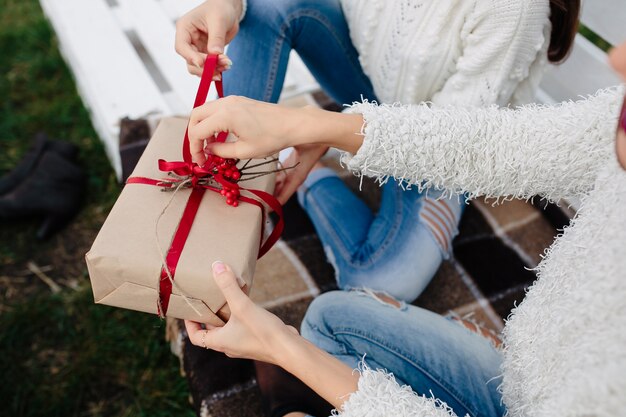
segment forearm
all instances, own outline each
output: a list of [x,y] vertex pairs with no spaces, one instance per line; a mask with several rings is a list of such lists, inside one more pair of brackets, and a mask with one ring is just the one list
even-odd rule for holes
[[356,153],[363,143],[363,136],[361,132],[363,124],[363,117],[359,114],[348,114],[328,111],[315,108],[306,108],[298,110],[302,112],[302,118],[295,118],[299,121],[294,127],[294,131],[290,133],[290,137],[295,138],[293,145],[314,144],[329,146],[351,153]]
[[356,392],[360,374],[336,358],[312,344],[300,336],[290,333],[283,336],[279,344],[280,352],[277,356],[277,364],[298,378],[336,408],[341,410],[341,405],[348,399],[350,394]]
[[617,114],[619,109],[621,91],[609,90],[587,99],[555,106],[529,106],[518,109],[482,108],[430,107],[424,104],[412,106],[381,106],[365,103],[354,106],[351,110],[364,116],[363,142],[357,153],[347,158],[348,168],[356,172],[385,179],[392,177],[425,187],[435,187],[455,193],[467,192],[472,196],[480,196],[528,198],[538,194],[553,200],[586,193],[593,185],[598,170],[606,163],[611,154]]

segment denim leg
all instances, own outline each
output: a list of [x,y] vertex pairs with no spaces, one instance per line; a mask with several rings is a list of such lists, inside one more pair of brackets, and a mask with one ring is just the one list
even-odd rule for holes
[[227,95],[235,94],[269,102],[277,102],[283,85],[290,51],[295,49],[323,89],[338,103],[349,103],[360,99],[361,95],[369,99],[375,99],[371,83],[363,72],[358,59],[358,54],[351,42],[349,31],[339,0],[248,0],[248,10],[237,35],[229,45],[228,54],[234,62],[232,69],[224,73],[224,88]]
[[425,196],[415,189],[404,189],[392,180],[383,186],[381,205],[376,216],[344,182],[326,168],[323,175],[314,170],[298,192],[300,203],[311,219],[322,242],[329,260],[335,269],[338,286],[343,289],[366,287],[378,291],[385,292],[398,299],[410,302],[417,298],[428,284],[438,269],[445,254],[441,250],[427,226],[421,221],[419,215]]
[[447,318],[417,307],[403,304],[398,309],[362,292],[345,292],[337,291],[324,294],[313,301],[308,310],[302,324],[301,332],[304,337],[322,349],[332,354],[353,368],[364,355],[366,363],[373,369],[384,369],[394,375],[400,384],[409,384],[417,394],[432,395],[448,404],[459,415],[494,417],[504,415],[504,409],[497,388],[501,381],[499,368],[502,361],[502,354],[486,339]]
[[[353,254],[359,251],[367,237],[367,233],[374,218],[373,214],[367,205],[350,190],[334,171],[328,168],[323,168],[315,171],[310,174],[298,191],[298,199],[310,217],[325,248],[329,260],[333,265],[337,274],[344,270],[345,259],[351,259]],[[344,278],[337,275],[338,283]]]
[[[360,67],[357,53],[350,40],[348,27],[338,0],[249,0],[248,11],[238,34],[230,45],[228,52],[234,63],[233,68],[224,74],[225,93],[242,95],[256,99],[274,102],[278,100],[284,79],[290,51],[295,49],[327,93],[340,103],[349,103],[362,97],[375,100],[371,83]],[[366,286],[386,292],[400,299],[409,300],[415,299],[428,283],[441,263],[441,255],[428,232],[416,219],[417,211],[403,211],[407,216],[397,216],[403,209],[395,204],[400,201],[403,208],[415,205],[415,195],[411,193],[400,194],[396,189],[392,199],[383,200],[381,212],[374,216],[364,203],[346,187],[334,181],[325,181],[341,198],[333,200],[342,206],[336,209],[325,201],[315,215],[309,211],[332,262],[334,255],[339,285],[343,288]],[[327,230],[329,225],[338,226],[337,233]],[[340,223],[336,221],[349,217],[354,219]],[[340,211],[348,215],[339,217]],[[342,244],[346,246],[345,250],[339,249]],[[326,196],[329,192],[317,192]],[[332,237],[339,233],[339,239]]]

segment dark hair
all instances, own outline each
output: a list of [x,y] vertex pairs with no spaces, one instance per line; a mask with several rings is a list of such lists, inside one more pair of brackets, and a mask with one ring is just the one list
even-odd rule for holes
[[581,0],[550,0],[550,18],[552,29],[548,54],[549,62],[558,63],[564,60],[569,54],[572,48],[576,34],[578,30],[578,23],[581,4]]

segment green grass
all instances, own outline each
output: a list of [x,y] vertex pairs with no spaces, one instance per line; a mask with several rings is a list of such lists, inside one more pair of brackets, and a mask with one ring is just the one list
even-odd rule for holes
[[[2,100],[0,106],[0,173],[8,170],[16,164],[30,145],[30,140],[36,132],[43,130],[53,137],[73,142],[81,148],[80,157],[84,167],[88,167],[89,190],[88,201],[92,208],[99,205],[105,211],[114,202],[119,190],[102,146],[91,125],[88,114],[76,92],[74,82],[66,66],[59,55],[57,41],[36,0],[0,0],[1,15],[0,20],[0,75],[0,96]],[[17,224],[3,224],[0,233],[0,262],[22,262],[31,250],[34,224],[21,222]]]
[[[101,144],[94,131],[87,112],[77,94],[74,81],[59,53],[57,41],[36,0],[0,0],[0,97],[0,175],[12,168],[28,148],[33,135],[41,129],[53,137],[73,142],[80,147],[80,160],[88,175],[89,191],[82,212],[69,228],[48,242],[41,243],[33,240],[38,221],[0,222],[0,372],[2,376],[0,387],[0,416],[193,416],[186,380],[180,376],[178,361],[171,353],[164,339],[164,323],[151,315],[94,305],[83,256],[120,191]],[[52,269],[46,273],[64,289],[55,295],[33,275],[26,272],[27,260]]]
[[0,386],[0,396],[3,400],[3,409],[0,414],[16,416],[195,416],[189,405],[187,383],[179,374],[178,361],[163,343],[164,326],[152,316],[94,305],[90,288],[83,288],[77,292],[63,293],[57,296],[41,295],[21,304],[0,320],[0,344],[3,348],[2,362],[3,382]]

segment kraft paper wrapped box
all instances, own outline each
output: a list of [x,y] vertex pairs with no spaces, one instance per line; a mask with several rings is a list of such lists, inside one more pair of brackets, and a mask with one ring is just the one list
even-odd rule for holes
[[[163,261],[184,211],[191,189],[187,188],[165,192],[158,186],[142,184],[127,184],[106,220],[86,257],[91,282],[96,303],[156,314],[159,297],[159,286]],[[242,201],[236,208],[225,203],[225,197],[216,192],[206,190],[203,197],[175,271],[174,282],[166,316],[219,325],[225,324],[222,319],[229,313],[223,297],[213,280],[211,266],[214,261],[219,260],[229,264],[250,288],[259,250],[262,231],[263,214],[260,207]],[[167,174],[158,169],[157,160],[182,161],[182,146],[187,120],[180,118],[169,118],[162,120],[131,177],[166,178]],[[240,183],[243,187],[273,193],[275,175],[271,174]],[[250,170],[269,171],[276,165],[266,165]]]

